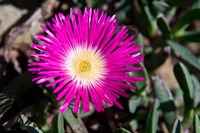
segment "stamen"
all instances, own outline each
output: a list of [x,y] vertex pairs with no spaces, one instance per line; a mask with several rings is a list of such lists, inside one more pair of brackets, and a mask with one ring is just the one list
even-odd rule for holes
[[84,60],[80,62],[79,67],[79,72],[89,72],[91,69],[91,63],[89,61],[85,60]]
[[100,54],[97,53],[99,52],[94,52],[93,50],[83,49],[80,51],[76,50],[76,52],[71,53],[68,60],[67,59],[66,65],[72,77],[76,77],[74,78],[83,85],[86,85],[94,83],[95,80],[102,78],[102,76],[104,72],[104,61],[100,58]]

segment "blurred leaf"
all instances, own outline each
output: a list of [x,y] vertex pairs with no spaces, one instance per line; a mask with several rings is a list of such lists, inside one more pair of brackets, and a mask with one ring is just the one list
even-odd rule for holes
[[22,74],[17,77],[7,84],[4,88],[5,93],[9,96],[14,94],[15,96],[19,96],[24,93],[24,92],[28,90],[32,87],[33,87],[34,83],[30,80],[32,79],[32,74],[28,72],[26,72]]
[[181,34],[175,37],[178,39],[182,41],[198,42],[200,42],[200,31],[193,31],[189,32],[184,32]]
[[154,89],[156,96],[158,99],[160,103],[160,107],[164,115],[165,121],[170,132],[171,130],[172,132],[174,121],[175,121],[177,117],[175,109],[175,105],[174,100],[170,91],[159,78],[158,76],[154,76],[152,77],[154,88]]
[[199,16],[200,12],[200,9],[198,8],[194,8],[196,9],[192,9],[188,11],[188,12],[183,15],[183,16],[178,22],[173,29],[173,34],[174,32],[175,36],[179,34],[178,33],[179,31],[184,29],[185,27],[186,29],[186,25],[196,20],[200,20],[200,14]]
[[146,22],[145,21],[146,25],[142,25],[146,27],[147,32],[149,36],[153,36],[155,34],[157,26],[156,24],[156,20],[152,13],[150,9],[149,2],[148,0],[141,0],[137,2],[140,2],[141,7],[143,10],[144,15]]
[[198,70],[200,70],[200,64],[198,60],[188,49],[181,45],[173,41],[168,41],[168,45],[169,44],[176,55],[178,57],[184,61],[185,62],[192,66]]
[[[102,0],[100,1],[92,1],[94,2],[92,7],[102,9],[102,7],[108,3],[114,1],[112,0]],[[75,0],[77,1],[79,0]]]
[[147,118],[146,128],[145,132],[146,130],[146,133],[156,133],[158,123],[159,115],[159,105],[160,105],[158,100],[156,99],[153,106],[151,108]]
[[194,116],[193,123],[193,129],[194,133],[200,133],[200,123],[198,115],[197,114]]
[[137,120],[133,119],[135,120],[131,120],[129,123],[129,125],[132,131],[136,131],[138,128],[138,124]]
[[131,132],[123,128],[119,128],[115,130],[114,133],[131,133]]
[[82,7],[86,5],[86,1],[84,0],[72,0],[74,3],[75,4],[79,7]]
[[147,19],[147,21],[149,25],[147,28],[148,28],[149,35],[152,36],[155,34],[156,28],[156,21],[151,13],[150,9],[146,6],[144,8],[144,12]]
[[[117,11],[116,17],[120,22],[124,21],[127,17],[127,12],[131,9],[131,5],[129,4],[124,4],[124,5],[120,7]],[[123,3],[122,2],[122,4],[123,4]]]
[[175,119],[177,120],[174,122],[174,124],[173,128],[172,133],[182,133],[181,124],[181,123],[179,119]]
[[140,104],[141,102],[141,97],[134,96],[133,95],[129,101],[129,110],[131,113],[135,113],[135,112],[137,108]]
[[77,133],[79,132],[88,133],[88,132],[84,124],[80,118],[79,117],[75,117],[73,113],[69,107],[63,114],[64,114],[64,118],[71,127],[74,132]]
[[36,126],[37,125],[29,120],[28,119],[25,115],[21,114],[20,117],[23,123],[27,129],[29,133],[44,133]]
[[172,38],[171,31],[171,30],[164,17],[159,17],[158,16],[157,21],[158,26],[162,33],[164,39],[168,39],[167,40]]
[[173,95],[174,97],[174,99],[182,99],[183,95],[183,93],[181,89],[174,89],[176,90],[172,90]]
[[58,113],[55,117],[53,121],[53,133],[65,133],[64,126],[64,120],[63,115],[64,114]]
[[135,43],[143,47],[141,48],[140,52],[143,53],[144,53],[143,50],[144,52],[143,41],[143,37],[141,33],[137,34],[135,41]]
[[200,83],[196,76],[192,75],[191,76],[192,82],[194,90],[194,99],[195,107],[200,101],[200,96],[199,98],[200,90]]
[[95,3],[95,1],[91,0],[85,0],[87,4],[88,7],[92,7]]
[[200,0],[195,0],[195,2],[193,4],[192,8],[200,8]]
[[153,1],[153,5],[155,9],[156,9],[160,12],[162,12],[166,10],[168,7],[169,9],[169,5],[164,1]]
[[194,90],[191,77],[187,69],[184,64],[180,63],[177,63],[174,67],[174,73],[178,82],[180,86],[183,91],[184,101],[184,111],[185,115],[184,119],[187,121],[191,116],[193,111],[192,112],[194,105]]

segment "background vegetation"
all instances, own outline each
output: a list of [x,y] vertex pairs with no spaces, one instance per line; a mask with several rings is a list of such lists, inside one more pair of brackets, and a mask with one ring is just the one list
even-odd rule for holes
[[[126,133],[130,132],[147,133],[169,133],[188,133],[186,132],[200,133],[200,123],[199,119],[200,109],[200,85],[199,80],[200,64],[199,60],[200,54],[200,0],[102,0],[28,0],[0,0],[0,132],[7,133],[11,132],[18,133],[28,132],[33,133],[43,132],[52,133],[91,132],[108,133],[112,132],[117,133]],[[141,52],[145,53],[144,64],[139,64],[146,67],[146,69],[137,73],[130,73],[130,75],[140,75],[145,77],[145,81],[136,83],[137,90],[128,92],[129,98],[121,98],[120,101],[124,106],[123,110],[113,107],[106,107],[106,111],[102,113],[97,113],[91,105],[92,110],[86,114],[80,112],[78,116],[74,115],[69,108],[64,114],[57,113],[60,103],[56,101],[51,88],[47,89],[42,85],[36,85],[31,82],[32,76],[27,70],[27,65],[32,59],[27,55],[32,51],[31,47],[31,43],[35,41],[32,36],[41,31],[39,25],[50,19],[56,12],[62,12],[67,15],[69,14],[69,8],[82,9],[86,6],[104,10],[110,15],[116,14],[121,25],[127,25],[131,34],[136,34],[136,43],[143,46]]]

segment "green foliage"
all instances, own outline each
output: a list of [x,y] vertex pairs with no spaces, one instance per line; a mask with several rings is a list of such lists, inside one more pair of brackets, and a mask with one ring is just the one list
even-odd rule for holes
[[164,17],[158,17],[157,19],[157,23],[160,30],[161,30],[163,39],[166,39],[167,40],[172,38],[171,31],[171,30]]
[[200,15],[199,17],[200,11],[200,9],[196,8],[194,9],[192,9],[183,15],[183,16],[178,22],[173,29],[173,31],[175,34],[179,34],[177,33],[187,28],[188,24],[189,24],[194,21],[196,20],[200,20]]
[[194,133],[200,133],[200,123],[198,115],[195,115],[193,121],[193,123]]
[[182,133],[181,125],[181,121],[179,119],[175,119],[177,120],[174,122],[174,124],[173,128],[172,133]]
[[184,65],[185,64],[179,63],[175,65],[174,70],[175,75],[178,81],[180,86],[183,91],[184,97],[184,106],[185,104],[184,109],[185,107],[184,112],[185,114],[184,119],[187,120],[191,117],[193,116],[194,100],[194,90],[191,77],[187,69]]
[[63,114],[60,114],[60,113],[56,115],[53,122],[53,133],[64,133],[65,132],[64,127],[64,121]]
[[139,105],[141,104],[141,97],[133,96],[132,96],[129,101],[129,109],[130,113],[134,113]]
[[181,45],[173,41],[168,41],[169,46],[170,45],[176,56],[189,65],[190,65],[199,71],[200,69],[200,64],[197,57],[194,56],[188,49]]
[[63,116],[64,114],[64,118],[71,127],[74,132],[82,132],[87,133],[88,132],[86,128],[85,127],[85,126],[82,121],[79,117],[74,115],[71,109],[67,109],[64,113]]
[[150,108],[150,111],[147,118],[146,131],[144,132],[149,133],[156,133],[158,123],[159,115],[159,105],[160,105],[158,100],[156,99],[153,106]]
[[175,121],[177,117],[176,114],[175,105],[173,97],[170,91],[164,84],[157,76],[153,77],[152,78],[154,86],[154,89],[156,96],[158,99],[160,103],[160,107],[163,113],[167,126],[170,131],[172,131],[174,121]]

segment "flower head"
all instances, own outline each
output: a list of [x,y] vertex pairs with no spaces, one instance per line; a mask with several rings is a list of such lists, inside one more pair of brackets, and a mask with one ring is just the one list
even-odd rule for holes
[[[34,44],[31,46],[41,52],[31,54],[31,56],[39,58],[39,61],[33,62],[29,64],[29,71],[36,73],[37,77],[33,79],[37,84],[46,83],[46,88],[55,85],[54,93],[57,93],[57,100],[64,99],[64,103],[60,108],[60,112],[64,112],[72,100],[74,99],[74,112],[77,113],[81,102],[85,113],[89,111],[89,101],[92,102],[97,111],[104,111],[104,104],[106,103],[112,105],[114,104],[120,108],[122,107],[117,100],[121,96],[128,96],[125,91],[127,89],[135,89],[134,86],[127,84],[127,82],[135,83],[137,81],[142,81],[143,77],[133,77],[128,75],[128,72],[134,72],[143,69],[142,67],[136,67],[132,65],[142,62],[143,54],[136,53],[141,47],[133,43],[134,36],[130,36],[126,27],[125,26],[119,29],[119,23],[114,16],[110,17],[103,11],[101,12],[97,9],[92,10],[92,8],[85,8],[83,14],[79,9],[76,16],[72,8],[70,11],[70,18],[60,13],[53,18],[52,19],[53,23],[47,22],[48,27],[42,26],[40,27],[47,33],[44,35],[39,34],[34,37],[42,43],[40,44]],[[50,79],[53,82],[49,82]]]

